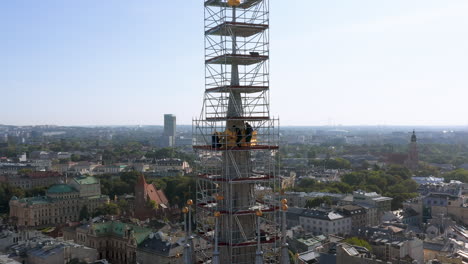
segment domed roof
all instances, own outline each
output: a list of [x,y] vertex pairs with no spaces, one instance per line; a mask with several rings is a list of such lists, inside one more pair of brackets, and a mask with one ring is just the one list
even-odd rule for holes
[[69,185],[65,184],[57,184],[52,186],[46,191],[49,193],[65,193],[76,192],[76,189]]

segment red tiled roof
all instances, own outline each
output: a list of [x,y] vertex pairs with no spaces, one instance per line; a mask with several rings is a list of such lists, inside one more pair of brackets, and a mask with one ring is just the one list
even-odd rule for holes
[[150,199],[154,201],[158,204],[163,204],[167,205],[168,204],[168,200],[163,191],[161,190],[157,190],[153,184],[147,184],[146,187],[147,194]]
[[142,186],[144,186],[145,191],[149,199],[154,201],[158,204],[163,204],[168,205],[168,200],[163,191],[162,190],[158,190],[153,184],[148,184],[145,179],[143,174],[141,175],[138,180],[137,185]]

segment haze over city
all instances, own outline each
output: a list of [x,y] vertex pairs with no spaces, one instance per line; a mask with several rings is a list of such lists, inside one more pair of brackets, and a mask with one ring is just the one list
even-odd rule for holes
[[[0,124],[19,125],[55,124],[60,125],[161,125],[163,112],[177,115],[179,124],[190,124],[193,117],[199,115],[204,89],[203,68],[203,6],[197,1],[176,0],[170,1],[81,1],[77,2],[44,0],[40,1],[5,1],[0,4],[0,29],[2,33],[0,47],[0,87],[4,112],[0,119]],[[466,125],[468,121],[465,103],[468,81],[468,17],[468,2],[464,1],[348,1],[282,1],[272,0],[271,5],[271,98],[272,114],[281,117],[283,125]]]
[[0,264],[383,264],[468,264],[468,120],[466,106],[468,78],[468,2],[464,0],[394,0],[390,1],[360,0],[349,1],[271,0],[100,0],[61,1],[51,0],[17,0],[0,2],[0,90],[1,100],[0,131]]

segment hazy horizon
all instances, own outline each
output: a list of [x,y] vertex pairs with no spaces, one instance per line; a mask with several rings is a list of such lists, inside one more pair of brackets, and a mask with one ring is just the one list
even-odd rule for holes
[[[454,128],[468,131],[468,125],[343,125],[337,124],[339,125],[284,125],[279,127],[284,128],[328,128],[332,129],[337,128],[377,128],[390,129],[395,128],[406,129],[410,132],[414,129],[449,129]],[[0,122],[0,126],[34,127],[48,126],[55,127],[65,127],[69,128],[73,127],[86,128],[115,127],[113,128],[122,127],[159,127],[163,128],[165,124],[145,124],[127,125],[123,124],[107,125],[60,125],[52,124],[30,125],[19,125],[1,124]],[[178,127],[191,127],[193,124],[177,124]]]
[[[204,70],[203,1],[178,0],[158,2],[147,0],[132,2],[123,0],[107,1],[35,1],[19,0],[0,2],[0,29],[2,33],[0,45],[0,85],[3,113],[0,117],[0,123],[16,125],[42,125],[46,124],[108,126],[115,124],[163,124],[163,113],[176,114],[178,123],[188,125],[201,111],[204,87]],[[292,1],[270,1],[271,9],[271,115],[279,117],[282,126],[364,125],[379,126],[468,126],[466,104],[468,80],[468,2],[463,0],[442,1],[434,0],[395,1],[387,2],[368,0],[347,1],[343,0],[322,1],[296,0]]]

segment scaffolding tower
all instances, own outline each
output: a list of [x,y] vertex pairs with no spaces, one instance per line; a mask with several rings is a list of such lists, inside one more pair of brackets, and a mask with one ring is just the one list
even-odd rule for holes
[[269,0],[204,0],[205,12],[205,91],[202,111],[200,117],[193,120],[193,147],[199,157],[200,169],[197,180],[196,215],[196,233],[206,240],[210,246],[205,249],[195,249],[195,263],[226,263],[241,264],[264,263],[279,263],[279,248],[281,237],[279,216],[280,204],[275,192],[279,187],[277,173],[277,156],[279,141],[279,120],[270,116],[269,101]]

